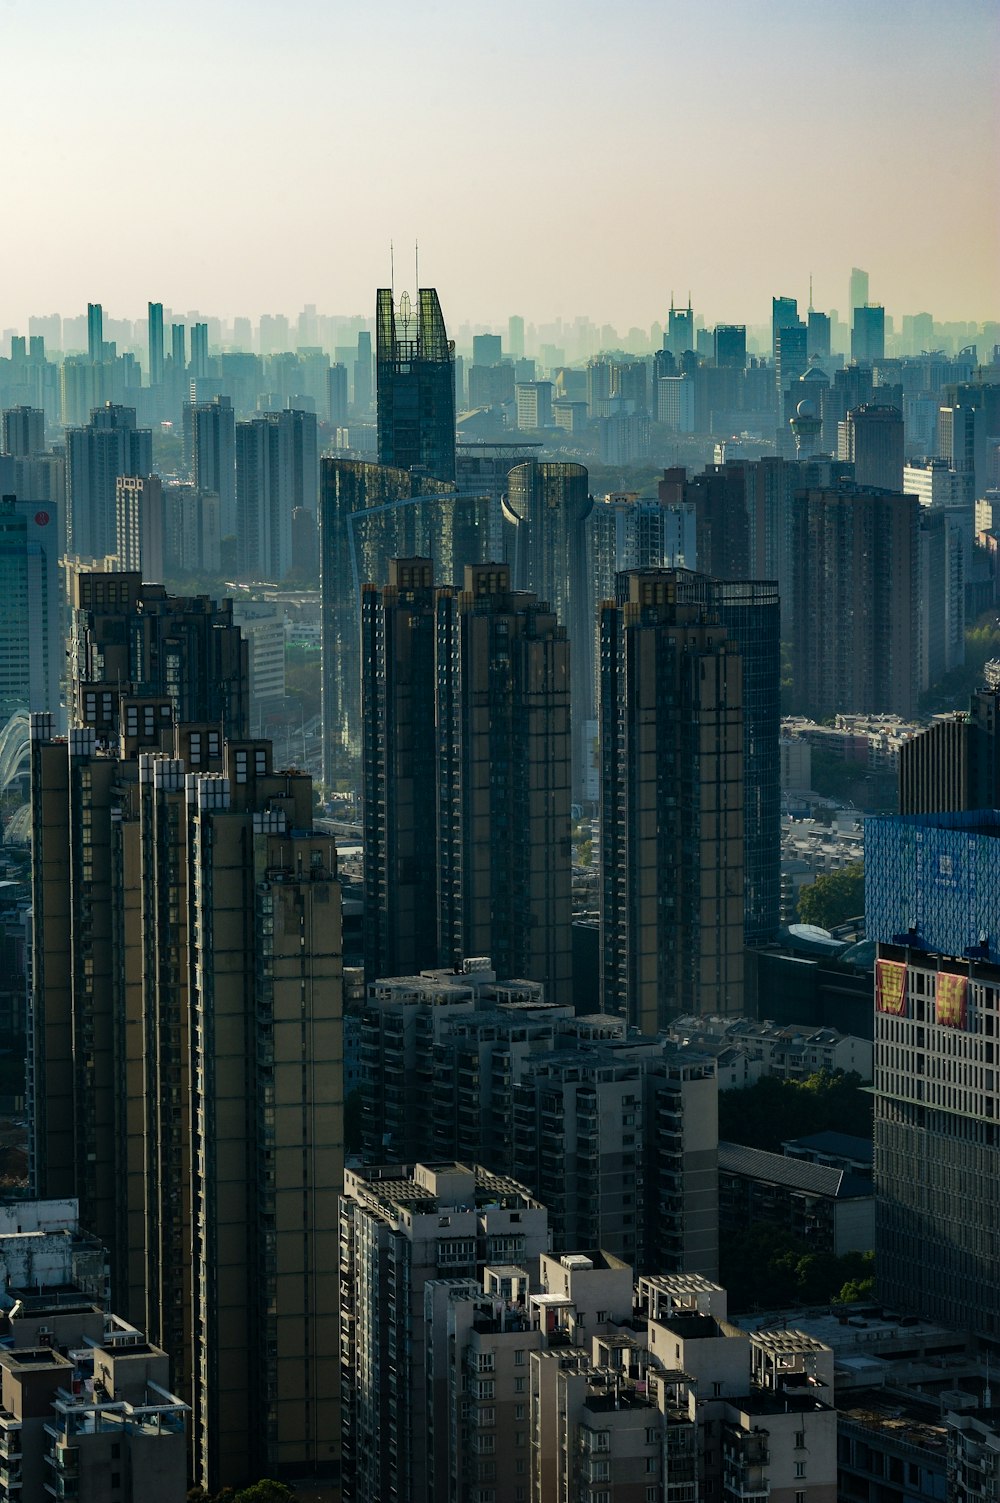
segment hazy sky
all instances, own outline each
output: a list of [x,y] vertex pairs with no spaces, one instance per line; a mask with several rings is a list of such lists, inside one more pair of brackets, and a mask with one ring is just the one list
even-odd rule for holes
[[199,0],[0,0],[4,136],[0,273],[0,326],[25,325],[28,312],[78,312],[99,299],[110,316],[144,316],[146,299],[227,316],[273,311],[368,312],[388,273],[388,240],[396,241],[396,288],[412,286],[412,241],[419,238],[421,281],[439,288],[448,323],[588,315],[624,329],[663,317],[672,288],[714,320],[765,321],[774,291],[806,297],[812,270],[816,305],[845,311],[852,263],[871,271],[871,295],[897,313],[927,310],[939,318],[1000,318],[1000,252],[997,233],[1000,48],[999,0],[525,0],[363,0]]

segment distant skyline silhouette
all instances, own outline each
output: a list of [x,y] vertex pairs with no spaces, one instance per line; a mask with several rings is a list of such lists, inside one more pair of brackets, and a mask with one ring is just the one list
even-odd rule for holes
[[260,0],[171,1],[156,10],[108,0],[95,10],[56,0],[42,8],[0,0],[5,80],[7,229],[0,254],[0,328],[26,327],[28,313],[78,313],[95,299],[113,316],[143,317],[147,298],[231,317],[317,305],[322,312],[371,312],[374,287],[389,282],[389,239],[396,241],[396,287],[413,285],[411,246],[419,238],[421,282],[439,287],[449,323],[503,323],[512,312],[538,322],[584,313],[622,329],[664,319],[672,288],[709,321],[766,322],[772,293],[792,293],[805,305],[812,273],[815,305],[849,318],[847,283],[852,264],[871,272],[871,296],[897,315],[929,310],[939,321],[1000,317],[996,219],[1000,11],[993,0],[802,3],[791,0],[737,0],[694,7],[685,0],[581,1],[570,10],[513,0],[500,10],[445,0],[429,9],[388,0],[374,8],[289,0],[277,13]]

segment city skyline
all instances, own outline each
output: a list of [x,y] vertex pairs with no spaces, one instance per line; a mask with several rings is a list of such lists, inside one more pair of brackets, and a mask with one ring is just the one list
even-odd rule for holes
[[[8,161],[11,202],[37,202],[40,185],[54,175],[61,190],[15,245],[8,242],[0,327],[24,327],[29,313],[102,301],[139,311],[150,294],[176,306],[212,306],[228,317],[253,307],[332,303],[368,310],[371,284],[388,282],[390,240],[396,244],[396,288],[413,283],[413,245],[420,241],[421,280],[447,290],[450,323],[567,317],[584,307],[616,326],[647,326],[690,289],[708,321],[764,321],[772,292],[793,290],[804,304],[811,273],[816,304],[846,316],[851,265],[870,271],[872,297],[899,311],[930,309],[939,320],[987,318],[1000,301],[988,206],[996,175],[996,69],[1000,48],[996,8],[985,0],[963,0],[945,11],[923,0],[899,7],[799,7],[781,0],[695,8],[627,0],[608,25],[603,7],[577,6],[573,26],[516,2],[499,22],[447,0],[428,15],[391,3],[375,13],[325,12],[311,0],[293,0],[285,13],[286,47],[276,53],[260,4],[204,9],[176,0],[159,27],[113,0],[102,7],[100,90],[80,60],[93,54],[94,17],[56,0],[44,16],[9,4],[4,21],[11,118],[33,121],[30,141]],[[121,177],[146,188],[164,233],[117,236],[90,176],[110,142]],[[508,211],[466,213],[462,205],[493,200],[499,187],[530,234],[497,233]],[[134,80],[142,58],[142,105],[123,123],[120,83]],[[72,257],[55,225],[72,225]],[[636,129],[624,129],[620,105],[626,100]],[[947,204],[933,219],[920,205]]]

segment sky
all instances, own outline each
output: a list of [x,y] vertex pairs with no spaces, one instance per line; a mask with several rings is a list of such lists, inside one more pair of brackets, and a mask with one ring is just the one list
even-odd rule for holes
[[996,0],[581,0],[559,5],[532,0],[363,0],[160,0],[0,0],[5,153],[0,221],[0,328],[22,327],[29,313],[78,313],[99,300],[110,317],[144,317],[147,300],[225,317],[273,312],[369,313],[389,274],[389,240],[396,245],[396,289],[413,288],[413,242],[420,241],[420,282],[438,287],[447,321],[502,325],[513,312],[537,323],[584,314],[622,330],[664,319],[672,291],[714,321],[766,322],[774,292],[807,298],[811,272],[816,306],[847,312],[850,267],[869,270],[871,296],[897,314],[930,310],[938,320],[999,319],[1000,3]]

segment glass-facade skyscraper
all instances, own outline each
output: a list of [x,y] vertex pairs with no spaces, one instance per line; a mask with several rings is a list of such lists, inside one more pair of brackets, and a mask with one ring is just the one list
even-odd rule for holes
[[418,289],[416,308],[404,292],[396,309],[392,289],[384,288],[377,291],[376,332],[377,429],[379,463],[403,469],[417,468],[436,480],[455,480],[455,442],[454,343],[448,338],[436,290],[429,288]]

